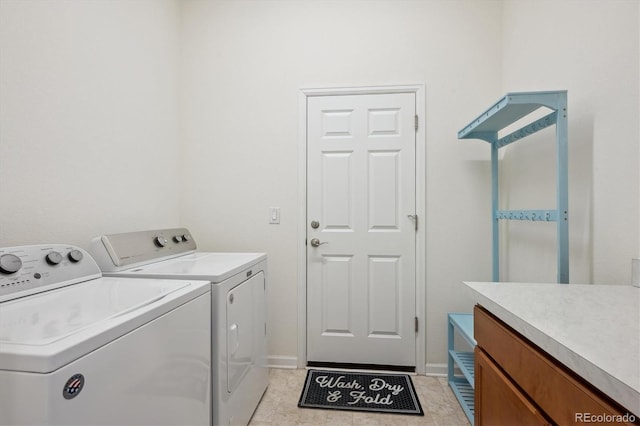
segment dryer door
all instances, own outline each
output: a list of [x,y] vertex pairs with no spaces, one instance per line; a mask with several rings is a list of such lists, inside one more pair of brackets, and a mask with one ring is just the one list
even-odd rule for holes
[[257,345],[256,336],[264,336],[264,273],[261,272],[235,287],[227,293],[227,378],[227,390],[232,394],[247,373],[261,361],[259,357],[260,351]]

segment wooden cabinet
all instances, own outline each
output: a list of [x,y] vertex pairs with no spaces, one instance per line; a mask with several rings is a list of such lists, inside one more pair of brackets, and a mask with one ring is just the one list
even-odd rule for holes
[[[520,335],[480,306],[474,308],[474,334],[477,344],[475,355],[475,425],[532,425],[555,424],[563,425],[580,424],[639,424],[637,419],[632,416],[592,386]],[[599,423],[592,420],[606,420]]]

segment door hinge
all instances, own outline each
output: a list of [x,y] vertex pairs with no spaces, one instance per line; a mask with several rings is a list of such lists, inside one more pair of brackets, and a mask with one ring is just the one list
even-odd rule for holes
[[417,131],[419,126],[419,119],[417,113],[414,117],[415,130]]
[[419,327],[419,322],[418,317],[415,317],[415,333],[418,333]]

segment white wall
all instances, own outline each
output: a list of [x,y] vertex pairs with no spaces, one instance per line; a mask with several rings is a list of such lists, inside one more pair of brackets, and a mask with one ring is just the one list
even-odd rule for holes
[[[515,0],[505,3],[503,21],[504,54],[502,73],[502,88],[504,92],[514,91],[568,89],[569,148],[570,268],[571,282],[618,284],[629,284],[631,280],[631,258],[638,256],[640,211],[638,194],[640,131],[638,11],[640,3],[636,0],[594,1],[565,0],[561,1]],[[511,208],[555,208],[555,138],[553,128],[540,135],[505,148],[503,184],[506,189],[503,200]],[[555,251],[555,225],[515,223],[511,227],[506,279],[517,281],[556,281]]]
[[[490,279],[489,151],[486,142],[456,140],[457,130],[506,91],[568,88],[570,113],[572,281],[621,282],[629,276],[629,258],[640,255],[638,149],[638,3],[634,1],[553,2],[553,14],[537,1],[300,1],[156,1],[23,1],[1,0],[0,13],[0,246],[61,240],[85,246],[91,236],[104,233],[183,225],[191,227],[202,249],[267,251],[271,275],[269,301],[272,356],[295,357],[297,350],[297,240],[298,182],[298,98],[299,88],[424,83],[426,87],[427,217],[427,363],[437,365],[446,362],[446,311],[469,311],[472,304],[460,281]],[[509,256],[510,272],[525,279],[556,266],[547,250],[536,249],[533,262]],[[543,143],[532,152],[508,149],[505,163],[535,170],[548,149]],[[543,172],[526,203],[549,198]],[[268,226],[268,206],[282,207],[282,224]],[[515,205],[518,192],[510,191],[507,200]]]
[[174,1],[69,1],[1,0],[0,9],[0,246],[54,242],[65,242],[87,247],[90,238],[99,234],[177,225],[180,219],[179,188],[180,151],[178,138],[177,75],[179,14]]
[[[501,8],[498,2],[400,1],[250,1],[216,2],[191,1],[183,3],[182,110],[186,181],[182,203],[186,220],[203,248],[218,250],[259,250],[268,252],[271,275],[269,314],[271,337],[269,351],[272,356],[296,357],[297,351],[297,239],[306,237],[297,234],[298,188],[298,96],[300,88],[426,83],[427,225],[427,348],[429,363],[446,362],[446,312],[471,310],[471,304],[461,284],[462,280],[490,280],[489,238],[488,147],[479,142],[458,142],[457,131],[478,112],[474,105],[486,103],[500,94]],[[282,224],[268,225],[268,206],[282,207]]]

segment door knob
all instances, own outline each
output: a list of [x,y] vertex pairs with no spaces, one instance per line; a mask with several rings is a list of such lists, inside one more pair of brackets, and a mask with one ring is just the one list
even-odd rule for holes
[[327,242],[319,242],[321,241],[317,238],[314,238],[310,240],[310,243],[312,247],[318,247],[323,244],[327,244]]

